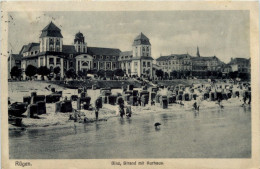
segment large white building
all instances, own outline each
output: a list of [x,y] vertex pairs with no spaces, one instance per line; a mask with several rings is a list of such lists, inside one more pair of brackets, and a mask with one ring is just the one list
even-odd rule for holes
[[[152,63],[153,59],[151,56],[151,45],[148,38],[142,33],[135,38],[132,47],[132,51],[122,52],[116,48],[89,47],[85,41],[84,35],[80,32],[76,33],[73,45],[63,45],[63,37],[60,29],[51,21],[41,32],[38,43],[33,42],[23,46],[20,52],[21,60],[21,68],[23,71],[23,76],[25,79],[25,70],[29,64],[38,67],[45,66],[49,68],[52,72],[55,67],[60,67],[60,73],[61,77],[64,77],[66,71],[73,68],[76,72],[80,71],[95,70],[103,70],[105,71],[118,69],[120,68],[124,70],[127,75],[133,75],[142,76],[140,75],[152,76]],[[11,70],[11,66],[9,69]]]

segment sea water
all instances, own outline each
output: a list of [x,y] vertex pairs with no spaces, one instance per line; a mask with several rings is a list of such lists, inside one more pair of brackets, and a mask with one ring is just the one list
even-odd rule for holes
[[[90,159],[129,158],[251,158],[251,112],[250,108],[236,107],[227,107],[223,109],[203,109],[198,113],[191,111],[176,111],[166,112],[163,110],[155,112],[135,114],[130,118],[111,117],[106,121],[100,121],[86,124],[78,123],[68,126],[27,129],[24,131],[9,131],[9,154],[11,159]],[[153,125],[157,122],[161,123],[161,127],[157,128]]]

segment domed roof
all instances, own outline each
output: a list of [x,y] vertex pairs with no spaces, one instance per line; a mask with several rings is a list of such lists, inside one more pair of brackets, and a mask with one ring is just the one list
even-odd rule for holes
[[76,33],[75,38],[80,38],[84,37],[82,33],[81,32],[77,32],[79,33]]
[[79,32],[75,34],[74,43],[84,43],[85,39],[82,33],[79,31]]

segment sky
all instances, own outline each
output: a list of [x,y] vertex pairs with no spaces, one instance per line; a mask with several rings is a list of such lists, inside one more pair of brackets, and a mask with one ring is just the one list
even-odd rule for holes
[[122,51],[132,50],[132,44],[135,37],[142,32],[150,39],[152,53],[152,57],[156,59],[161,55],[178,54],[188,53],[193,56],[196,56],[197,45],[199,48],[201,56],[216,56],[221,60],[227,63],[232,58],[239,57],[250,58],[249,19],[249,11],[234,10],[232,11],[117,11],[115,12],[107,11],[59,12],[9,12],[8,49],[14,53],[18,53],[24,44],[32,42],[39,42],[39,37],[43,28],[52,21],[55,25],[59,27],[63,36],[63,44],[68,45],[73,44],[75,34],[80,31],[84,36],[88,46],[95,47],[99,47],[118,48]]

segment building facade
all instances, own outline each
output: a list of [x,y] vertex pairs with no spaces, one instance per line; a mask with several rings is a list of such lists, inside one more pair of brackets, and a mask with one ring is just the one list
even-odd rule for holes
[[11,77],[11,69],[16,66],[20,69],[21,69],[21,61],[22,55],[16,54],[11,54],[8,58],[8,79],[12,78]]
[[192,64],[191,59],[192,57],[188,54],[170,54],[172,55],[164,56],[160,56],[157,60],[156,58],[156,63],[163,71],[168,73],[169,74],[174,71],[178,71],[176,72],[183,71],[191,71],[192,69]]
[[200,55],[199,49],[197,46],[197,56],[192,56],[187,53],[188,54],[173,54],[165,56],[160,56],[157,60],[156,58],[156,63],[159,67],[160,69],[169,74],[174,71],[181,72],[190,72],[194,73],[191,75],[204,75],[206,76],[208,71],[212,71],[212,72],[216,71],[220,71],[223,64],[216,56],[209,56],[205,57]]
[[119,59],[118,59],[120,67],[124,70],[127,75],[132,76],[141,76],[152,77],[153,73],[153,59],[151,56],[151,45],[149,39],[142,33],[139,34],[134,40],[133,44],[132,45],[132,51],[129,51],[121,52],[120,55]]
[[[60,29],[51,21],[41,32],[39,39],[39,43],[33,42],[23,46],[19,54],[20,57],[15,57],[19,55],[10,55],[11,61],[7,62],[10,64],[9,75],[12,67],[17,63],[21,68],[23,72],[23,76],[25,79],[25,70],[28,65],[32,65],[36,67],[47,66],[52,72],[55,67],[60,67],[60,73],[61,77],[64,77],[66,71],[70,69],[74,69],[76,73],[80,71],[85,72],[89,70],[102,70],[106,71],[119,69],[120,68],[124,70],[127,75],[135,75],[140,76],[144,74],[151,76],[152,74],[152,63],[153,59],[151,56],[151,45],[148,38],[142,33],[135,38],[132,47],[132,51],[125,52],[121,52],[120,49],[116,48],[88,47],[83,34],[79,32],[75,34],[74,43],[73,45],[63,45],[63,36]],[[14,57],[17,60],[13,61]]]
[[229,63],[230,66],[232,71],[234,72],[237,71],[239,73],[250,73],[251,69],[250,70],[251,64],[250,59],[242,58],[231,58],[231,61]]

